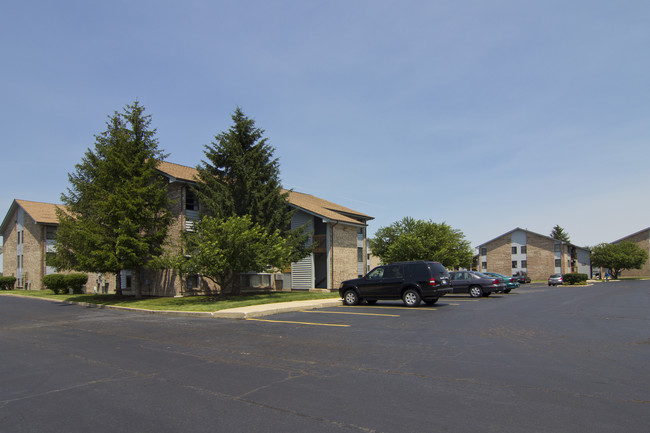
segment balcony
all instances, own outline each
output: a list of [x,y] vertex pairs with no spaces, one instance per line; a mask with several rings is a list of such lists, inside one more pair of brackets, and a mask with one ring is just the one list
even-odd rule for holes
[[314,253],[326,253],[327,251],[327,241],[325,233],[320,235],[312,235],[312,239],[314,246]]

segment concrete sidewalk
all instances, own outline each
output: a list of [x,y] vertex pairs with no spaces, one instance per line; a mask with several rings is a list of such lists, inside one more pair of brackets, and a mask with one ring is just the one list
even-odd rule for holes
[[342,305],[342,299],[324,299],[320,300],[308,300],[256,305],[222,310],[210,313],[212,317],[217,318],[243,319],[261,317],[275,314],[312,309],[332,307]]

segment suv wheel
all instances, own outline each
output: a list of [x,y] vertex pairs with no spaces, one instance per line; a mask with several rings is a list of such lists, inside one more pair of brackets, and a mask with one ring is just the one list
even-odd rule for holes
[[483,296],[483,291],[481,287],[476,285],[469,287],[469,293],[471,297],[475,297],[474,298]]
[[420,304],[421,300],[421,298],[419,294],[416,290],[412,289],[407,289],[404,293],[402,297],[404,304],[408,307],[416,307]]
[[360,299],[357,293],[354,289],[348,289],[344,292],[343,297],[343,301],[345,305],[352,306],[357,305],[360,303]]

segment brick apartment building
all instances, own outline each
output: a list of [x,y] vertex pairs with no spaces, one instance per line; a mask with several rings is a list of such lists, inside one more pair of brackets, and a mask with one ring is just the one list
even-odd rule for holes
[[583,248],[520,228],[517,228],[478,246],[478,270],[500,273],[506,275],[513,275],[520,272],[524,272],[533,280],[545,280],[550,275],[556,273],[564,274],[572,272],[585,273],[591,276],[590,252],[587,248]]
[[[342,280],[356,277],[365,273],[367,262],[367,246],[366,231],[367,223],[372,217],[311,195],[289,191],[289,205],[296,210],[292,222],[292,228],[307,223],[318,246],[311,255],[297,263],[292,263],[291,268],[282,273],[272,274],[243,274],[241,278],[243,287],[285,289],[336,288]],[[14,275],[17,279],[16,287],[36,290],[42,288],[42,276],[57,271],[46,266],[46,256],[55,249],[54,235],[58,224],[56,209],[59,205],[18,200],[14,200],[0,227],[4,242],[3,269],[5,276]],[[162,161],[158,167],[158,172],[168,180],[168,191],[173,203],[172,213],[175,217],[168,234],[170,246],[179,245],[182,231],[191,229],[193,222],[197,220],[200,205],[193,195],[190,187],[195,181],[196,172],[194,168]],[[180,276],[175,270],[157,271],[144,270],[141,276],[143,295],[168,296],[180,296],[214,290],[214,285],[208,280],[199,276]],[[116,291],[116,276],[90,274],[86,290],[108,293]],[[131,287],[131,272],[125,269],[121,274],[121,286],[127,295]]]

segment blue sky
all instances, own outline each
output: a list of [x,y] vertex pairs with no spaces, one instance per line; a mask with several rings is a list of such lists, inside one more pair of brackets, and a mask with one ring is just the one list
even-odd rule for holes
[[230,127],[232,111],[238,106],[262,128],[280,159],[283,186],[331,200],[375,217],[369,228],[369,234],[406,216],[442,222],[462,231],[474,246],[519,227],[547,235],[557,223],[568,232],[573,243],[585,246],[608,242],[650,226],[648,191],[650,184],[650,2],[585,0],[501,1],[197,1],[23,1],[4,2],[0,19],[1,144],[0,214],[3,218],[14,198],[57,203],[68,185],[67,175],[103,130],[108,116],[136,99],[147,108],[168,161],[195,167],[204,156],[204,146]]

